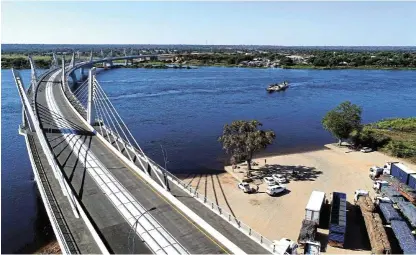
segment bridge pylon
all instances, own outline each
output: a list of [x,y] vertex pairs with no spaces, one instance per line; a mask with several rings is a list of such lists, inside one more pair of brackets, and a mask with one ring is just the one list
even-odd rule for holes
[[56,54],[55,53],[54,51],[52,54],[52,60],[51,67],[54,68],[58,67],[59,66]]
[[89,62],[92,62],[93,60],[93,51],[91,51],[90,54]]
[[88,92],[87,111],[87,121],[90,125],[94,125],[95,119],[95,109],[94,105],[95,89],[94,83],[96,72],[96,68],[94,67],[89,70],[88,83]]
[[35,64],[31,56],[30,55],[28,56],[31,68],[31,87],[33,99],[34,99],[35,93],[37,86],[37,73],[36,69]]
[[[125,63],[124,63],[126,67],[128,64],[128,59],[125,59]],[[124,47],[124,56],[127,57],[126,49]]]
[[62,71],[61,76],[62,74],[61,79],[62,87],[64,91],[67,89],[67,86],[65,86],[66,79],[65,76],[66,78],[65,69],[65,57],[63,54],[62,59]]
[[74,68],[75,62],[75,52],[73,52],[70,64],[71,69],[73,66]]

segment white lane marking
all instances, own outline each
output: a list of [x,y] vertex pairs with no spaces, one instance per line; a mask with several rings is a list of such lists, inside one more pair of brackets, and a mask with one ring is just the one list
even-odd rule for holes
[[[79,137],[81,136],[70,133],[71,134],[64,134],[64,138],[72,149],[75,155],[77,155],[82,165],[84,165],[88,173],[116,208],[119,212],[132,227],[136,224],[135,231],[156,254],[181,254],[188,253],[185,248],[180,245],[157,221],[150,214],[146,213],[146,209],[118,182],[108,170],[83,143],[82,139],[71,139],[75,136]],[[59,73],[59,71],[51,76],[46,85],[46,99],[50,113],[55,123],[58,128],[66,128],[71,125],[66,119],[62,118],[60,122],[56,121],[57,117],[52,112],[62,116],[62,113],[56,103],[53,93],[53,81]]]

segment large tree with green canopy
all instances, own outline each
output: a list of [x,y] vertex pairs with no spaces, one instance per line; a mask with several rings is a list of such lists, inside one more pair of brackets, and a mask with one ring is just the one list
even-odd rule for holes
[[248,171],[249,175],[251,168],[251,163],[254,153],[264,149],[274,141],[275,137],[275,133],[270,130],[267,131],[258,129],[263,125],[259,121],[255,120],[247,121],[242,120],[238,120],[224,126],[222,136],[220,136],[218,140],[222,143],[223,147],[227,154],[229,154],[234,161],[238,162],[243,161],[247,161]]
[[361,117],[362,109],[357,105],[353,104],[349,101],[345,101],[338,106],[334,109],[328,112],[324,117],[322,121],[323,127],[327,130],[335,137],[339,140],[339,145],[341,145],[342,141],[349,138],[352,131],[357,130],[361,128]]

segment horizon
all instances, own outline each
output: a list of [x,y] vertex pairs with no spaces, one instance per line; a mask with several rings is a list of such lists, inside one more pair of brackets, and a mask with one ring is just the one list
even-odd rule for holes
[[165,43],[167,44],[161,43],[1,43],[1,45],[155,45],[174,46],[178,46],[182,45],[187,46],[259,46],[282,47],[392,47],[390,48],[399,47],[404,47],[409,48],[416,47],[416,45],[392,45],[394,46],[386,45],[281,45],[259,44],[196,44],[174,43]]
[[381,47],[403,47],[416,45],[416,34],[412,33],[411,24],[416,24],[416,2],[13,2],[2,2],[2,44],[36,44],[127,45],[195,45],[236,46],[317,47]]

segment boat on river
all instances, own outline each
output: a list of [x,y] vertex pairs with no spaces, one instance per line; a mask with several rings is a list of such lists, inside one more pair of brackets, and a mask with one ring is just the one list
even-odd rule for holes
[[267,87],[266,90],[271,93],[271,92],[278,91],[282,91],[286,90],[289,86],[288,82],[286,81],[283,82],[278,84],[272,84]]

